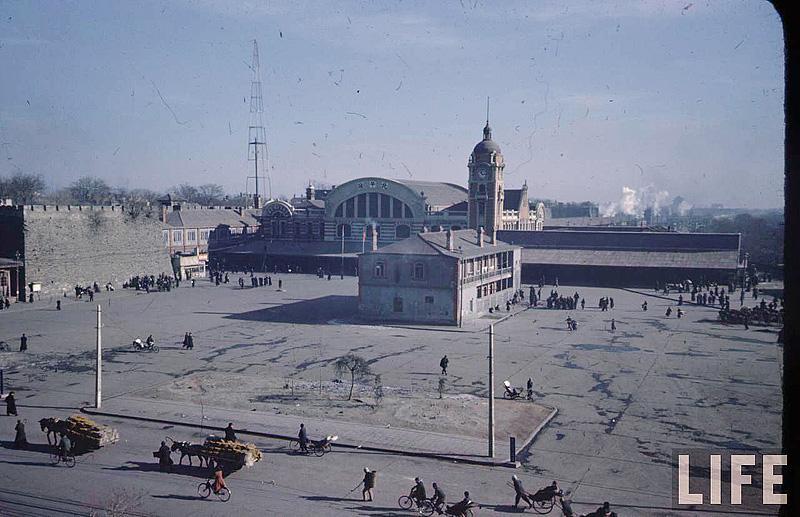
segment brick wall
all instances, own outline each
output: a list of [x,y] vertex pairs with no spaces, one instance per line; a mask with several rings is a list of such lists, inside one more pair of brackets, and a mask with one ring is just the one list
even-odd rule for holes
[[156,218],[148,218],[143,215],[133,219],[123,206],[69,206],[24,206],[24,216],[25,282],[41,282],[43,292],[49,294],[59,293],[64,289],[72,291],[76,283],[84,286],[96,281],[101,286],[110,281],[118,288],[130,277],[139,274],[172,273],[170,258],[162,242],[162,223]]

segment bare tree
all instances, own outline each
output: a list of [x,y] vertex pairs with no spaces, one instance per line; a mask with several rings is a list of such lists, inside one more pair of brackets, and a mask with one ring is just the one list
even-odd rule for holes
[[45,188],[45,183],[41,175],[33,174],[16,173],[8,178],[0,178],[0,198],[11,198],[16,204],[29,204],[37,200],[41,195]]
[[175,192],[177,197],[185,200],[189,202],[195,202],[198,196],[198,192],[197,188],[192,185],[188,183],[183,183],[171,189]]
[[351,383],[348,399],[346,400],[351,400],[356,379],[361,379],[370,374],[370,370],[368,362],[362,357],[349,352],[348,354],[337,359],[334,365],[337,374],[341,376],[346,373],[350,373]]
[[111,189],[105,181],[99,178],[90,176],[85,176],[77,180],[70,185],[69,190],[72,196],[77,203],[98,204],[102,204],[110,202],[112,198]]
[[219,205],[224,197],[225,195],[223,187],[217,184],[205,184],[197,187],[196,191],[197,191],[195,202],[205,206]]

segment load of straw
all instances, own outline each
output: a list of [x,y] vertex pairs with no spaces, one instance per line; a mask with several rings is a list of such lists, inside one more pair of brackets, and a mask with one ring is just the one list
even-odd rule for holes
[[76,447],[86,449],[96,449],[106,445],[114,443],[119,440],[119,434],[117,430],[109,426],[98,424],[89,418],[82,415],[72,415],[66,421],[66,432]]
[[220,462],[235,465],[245,465],[250,467],[262,458],[261,452],[253,443],[245,443],[237,441],[229,441],[213,435],[207,438],[203,446],[204,451],[210,458]]

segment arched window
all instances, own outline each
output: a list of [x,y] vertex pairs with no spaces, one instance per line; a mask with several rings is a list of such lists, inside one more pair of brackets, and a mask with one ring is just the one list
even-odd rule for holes
[[361,218],[392,218],[396,219],[407,218],[413,218],[412,212],[409,206],[404,203],[400,200],[387,194],[368,193],[370,194],[359,194],[344,201],[337,206],[334,212],[334,217]]
[[396,229],[396,238],[399,239],[404,239],[410,237],[410,227],[407,225],[398,225]]
[[337,227],[336,236],[340,239],[344,233],[344,238],[348,238],[351,237],[351,228],[349,224],[339,224]]
[[418,262],[413,264],[412,275],[412,280],[424,280],[424,263]]
[[375,263],[374,273],[374,277],[377,278],[385,278],[386,268],[385,269],[385,264],[383,261],[379,261]]
[[486,193],[486,187],[484,184],[480,184],[478,187],[478,193],[482,195],[485,195]]

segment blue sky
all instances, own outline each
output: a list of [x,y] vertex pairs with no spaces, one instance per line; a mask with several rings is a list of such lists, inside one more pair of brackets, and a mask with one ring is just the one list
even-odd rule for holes
[[252,166],[246,160],[252,39],[259,41],[271,181],[274,195],[300,193],[309,180],[335,184],[363,175],[448,181],[465,184],[467,155],[481,137],[487,96],[491,97],[491,126],[506,158],[506,185],[514,187],[527,180],[531,196],[572,200],[618,201],[624,188],[684,197],[694,205],[772,207],[783,206],[783,40],[779,18],[767,1],[590,1],[290,2],[236,0],[0,2],[0,175],[20,171],[42,173],[51,186],[62,186],[85,174],[98,175],[113,184],[162,190],[182,182],[222,184],[229,192],[243,191]]

